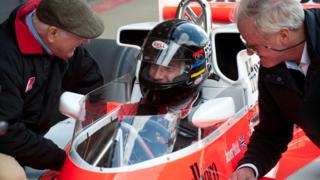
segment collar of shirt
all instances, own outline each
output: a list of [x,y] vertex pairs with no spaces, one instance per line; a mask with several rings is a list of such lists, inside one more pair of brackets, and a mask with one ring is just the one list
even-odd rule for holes
[[309,55],[307,49],[307,45],[305,42],[305,44],[302,55],[299,66],[297,63],[296,63],[292,61],[286,61],[285,63],[288,69],[292,69],[297,70],[301,72],[306,76],[308,68],[310,64],[310,60]]
[[41,45],[44,50],[45,50],[47,54],[51,55],[53,54],[52,52],[45,44],[36,30],[32,21],[32,15],[33,15],[35,11],[33,11],[27,15],[25,20],[28,27],[30,31],[37,40]]

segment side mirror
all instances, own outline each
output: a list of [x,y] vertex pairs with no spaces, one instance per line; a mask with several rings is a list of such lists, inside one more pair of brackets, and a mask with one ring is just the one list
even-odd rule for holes
[[193,114],[191,120],[193,125],[197,127],[203,128],[212,126],[216,124],[224,121],[233,116],[234,116],[235,112],[235,105],[233,99],[230,97],[223,97],[219,98],[211,99],[200,105],[200,106]]
[[80,103],[84,96],[84,95],[79,94],[71,92],[64,92],[61,96],[60,98],[59,111],[63,114],[71,118],[78,119],[79,119],[80,115],[81,108],[81,104]]

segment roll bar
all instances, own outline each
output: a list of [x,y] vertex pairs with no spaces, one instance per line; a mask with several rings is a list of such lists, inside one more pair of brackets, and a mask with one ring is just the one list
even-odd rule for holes
[[[176,13],[176,18],[181,19],[185,19],[191,21],[200,26],[206,31],[209,37],[210,37],[212,28],[211,14],[211,10],[209,2],[212,0],[181,0],[178,6]],[[196,12],[192,9],[190,5],[192,3],[196,3],[201,7],[201,11],[200,12]]]

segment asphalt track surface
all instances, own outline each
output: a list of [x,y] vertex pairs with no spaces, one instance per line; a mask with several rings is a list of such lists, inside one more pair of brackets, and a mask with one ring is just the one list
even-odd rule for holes
[[[158,0],[87,0],[95,11],[96,11],[103,21],[105,26],[105,30],[103,34],[98,38],[108,38],[115,39],[118,28],[124,25],[149,21],[158,21]],[[4,21],[9,15],[12,10],[18,5],[27,0],[0,0],[0,23]]]
[[[158,0],[102,0],[102,2],[92,5],[93,9],[97,12],[103,21],[105,26],[105,30],[103,34],[98,38],[108,38],[115,39],[118,28],[124,25],[152,21],[158,21]],[[113,2],[113,7],[112,5],[110,2]],[[117,3],[114,2],[117,1]]]

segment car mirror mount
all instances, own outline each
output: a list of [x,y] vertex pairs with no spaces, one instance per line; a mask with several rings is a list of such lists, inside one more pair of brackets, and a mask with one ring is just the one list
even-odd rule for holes
[[221,122],[225,121],[229,118],[235,115],[235,105],[233,99],[230,97],[220,97],[222,98],[217,98],[211,99],[205,102],[199,106],[199,107],[192,115],[191,121],[193,125],[200,128],[204,128],[209,127]]
[[65,92],[60,96],[59,110],[62,114],[67,116],[71,118],[78,119],[80,118],[81,106],[81,101],[84,97],[84,95],[71,92]]

